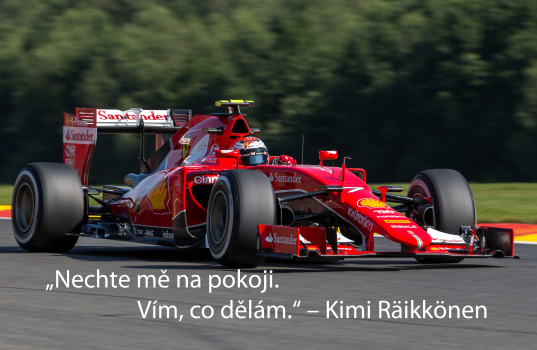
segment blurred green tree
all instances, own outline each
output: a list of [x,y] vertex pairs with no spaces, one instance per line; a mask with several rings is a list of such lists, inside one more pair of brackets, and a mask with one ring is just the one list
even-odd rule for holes
[[[192,108],[198,115],[214,111],[213,101],[223,98],[255,99],[257,105],[247,113],[251,125],[262,129],[261,137],[266,141],[272,154],[287,154],[299,158],[302,134],[306,140],[305,162],[315,163],[318,149],[337,149],[341,155],[353,157],[349,165],[366,168],[372,181],[407,181],[421,169],[443,167],[458,169],[471,181],[537,181],[537,117],[537,3],[532,0],[426,0],[210,0],[204,1],[182,0],[64,0],[36,1],[3,0],[0,4],[0,103],[2,110],[0,133],[0,182],[10,183],[24,164],[35,161],[61,161],[61,111],[71,112],[78,106],[127,109],[131,107],[154,108]],[[91,174],[92,183],[121,182],[125,173],[137,171],[137,143],[135,135],[100,136]]]

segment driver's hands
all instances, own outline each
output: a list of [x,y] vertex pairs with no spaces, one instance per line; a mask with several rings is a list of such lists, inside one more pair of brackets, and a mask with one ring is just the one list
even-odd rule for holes
[[282,155],[279,157],[274,158],[271,162],[272,165],[297,165],[297,164],[296,160],[289,156],[285,155]]
[[280,158],[282,162],[282,164],[287,165],[297,165],[297,164],[296,160],[289,156],[285,155],[281,155]]

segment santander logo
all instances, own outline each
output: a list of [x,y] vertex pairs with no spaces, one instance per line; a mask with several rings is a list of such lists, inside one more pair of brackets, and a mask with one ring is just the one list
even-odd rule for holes
[[270,243],[274,242],[275,243],[289,245],[296,245],[297,243],[297,238],[284,236],[278,236],[275,232],[273,238],[273,233],[271,233],[265,238],[266,242]]
[[301,177],[295,174],[292,176],[282,175],[278,175],[278,172],[274,173],[274,175],[271,171],[269,178],[268,178],[270,182],[292,183],[301,183]]
[[[293,237],[279,236],[276,235],[276,233],[274,233],[274,237],[275,243],[290,245],[296,245],[297,243],[297,239]],[[271,239],[272,241],[272,238],[269,234],[269,236]]]
[[[130,111],[110,110],[97,110],[98,121],[120,121],[126,119],[131,121],[135,121],[136,117],[134,113]],[[167,121],[167,110],[144,110],[139,117],[145,121]]]
[[92,144],[96,140],[97,134],[97,128],[79,127],[73,127],[63,126],[63,143],[88,144]]

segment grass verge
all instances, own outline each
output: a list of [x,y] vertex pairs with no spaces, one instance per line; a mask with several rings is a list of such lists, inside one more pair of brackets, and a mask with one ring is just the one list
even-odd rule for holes
[[[12,185],[0,184],[0,205],[11,205],[11,199],[12,195],[13,187]],[[100,206],[97,202],[92,199],[90,199],[90,206]],[[102,199],[102,195],[98,195],[97,198]]]
[[[537,183],[492,183],[488,184],[480,183],[470,183],[477,211],[477,220],[481,223],[518,223],[537,224],[537,187]],[[404,189],[403,194],[407,193],[409,184],[388,183],[391,185],[401,185]],[[367,184],[373,189],[381,185],[375,184]]]

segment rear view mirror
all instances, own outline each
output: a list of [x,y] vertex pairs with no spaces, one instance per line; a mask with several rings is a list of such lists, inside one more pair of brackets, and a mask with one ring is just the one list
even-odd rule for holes
[[216,150],[215,153],[215,157],[218,158],[227,158],[236,159],[236,161],[235,168],[238,169],[239,161],[241,154],[240,156],[240,151],[236,150]]
[[320,166],[323,166],[323,161],[326,160],[334,160],[338,158],[338,152],[336,151],[319,151]]
[[236,150],[216,150],[215,153],[216,158],[232,158],[236,159],[240,158],[240,151]]

